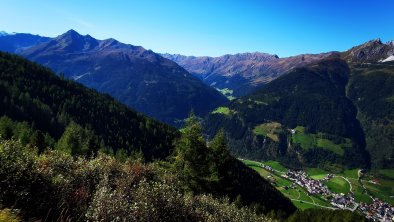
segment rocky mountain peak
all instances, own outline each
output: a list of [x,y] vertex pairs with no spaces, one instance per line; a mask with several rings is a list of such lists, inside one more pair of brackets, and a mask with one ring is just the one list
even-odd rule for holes
[[358,46],[356,46],[342,53],[342,57],[349,62],[355,62],[372,63],[381,61],[392,55],[394,52],[394,44],[391,42],[385,44],[384,42],[383,44],[380,38],[372,40]]

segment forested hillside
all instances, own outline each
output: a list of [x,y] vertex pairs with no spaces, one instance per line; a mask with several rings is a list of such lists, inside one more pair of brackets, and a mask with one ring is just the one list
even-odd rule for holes
[[387,63],[367,64],[353,64],[351,67],[351,74],[349,84],[347,88],[349,98],[352,100],[358,109],[358,117],[365,131],[366,141],[366,146],[371,155],[371,160],[374,167],[379,168],[394,168],[394,62]]
[[171,127],[148,118],[126,107],[107,95],[101,94],[72,81],[62,79],[43,66],[38,65],[16,56],[0,52],[0,93],[2,97],[0,103],[0,116],[6,115],[14,120],[27,122],[37,130],[57,140],[61,137],[66,127],[74,122],[97,136],[99,147],[103,148],[110,153],[115,153],[119,151],[130,154],[134,151],[142,151],[147,159],[167,157],[173,147],[172,143],[178,132]]
[[[108,96],[103,95],[74,82],[61,79],[46,68],[16,56],[0,52],[0,92],[3,97],[1,102],[0,137],[0,208],[16,208],[23,220],[39,219],[58,220],[117,220],[116,218],[128,218],[132,221],[181,221],[186,220],[199,221],[226,215],[229,221],[236,221],[245,218],[255,221],[270,221],[265,215],[270,214],[270,218],[285,218],[295,211],[294,205],[270,184],[251,169],[229,154],[225,135],[221,132],[209,143],[204,139],[202,128],[194,115],[187,122],[186,128],[180,133],[173,128],[145,117],[129,109]],[[144,160],[149,160],[151,164],[143,164]],[[165,161],[152,160],[157,158],[165,159]],[[11,217],[9,211],[3,213]]]
[[298,68],[273,81],[252,94],[234,101],[227,108],[226,112],[214,112],[206,119],[205,124],[208,134],[214,133],[223,126],[231,139],[231,149],[236,155],[256,159],[278,159],[292,166],[298,166],[302,165],[334,168],[338,165],[343,165],[349,167],[367,167],[370,159],[365,151],[365,144],[363,131],[356,117],[357,111],[353,104],[345,95],[345,87],[348,81],[350,70],[346,63],[338,59],[328,59],[302,68]]

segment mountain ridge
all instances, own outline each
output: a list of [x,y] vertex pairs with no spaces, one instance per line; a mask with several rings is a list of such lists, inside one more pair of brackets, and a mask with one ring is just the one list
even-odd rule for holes
[[179,127],[192,109],[198,116],[203,116],[219,105],[227,102],[226,98],[220,93],[204,84],[176,63],[140,46],[136,46],[122,43],[114,39],[97,40],[89,35],[82,36],[73,29],[46,42],[40,43],[23,50],[19,54],[29,59],[51,68],[58,74],[62,73],[67,78],[71,78],[87,86],[109,94],[130,107],[157,119]]
[[164,56],[176,62],[191,73],[203,80],[206,84],[216,88],[223,89],[227,88],[234,91],[233,95],[237,97],[246,95],[263,85],[284,74],[294,68],[303,66],[310,63],[330,56],[336,53],[332,52],[319,54],[304,54],[283,58],[279,58],[278,56],[265,53],[256,52],[254,53],[241,53],[230,55],[225,55],[218,57],[202,57],[184,56],[180,55],[172,56],[168,54],[161,54]]
[[[295,68],[304,66],[331,56],[340,57],[349,62],[381,62],[390,61],[394,55],[394,42],[390,41],[386,43],[382,43],[380,39],[374,39],[353,47],[343,52],[335,51],[317,54],[303,54],[280,58],[276,55],[258,52],[252,53],[246,53],[230,54],[217,57],[201,56],[202,57],[190,56],[185,56],[178,54],[162,54],[163,56],[176,62],[191,73],[203,80],[206,84],[222,90],[224,89],[233,90],[233,95],[237,97],[243,96],[253,91]],[[252,57],[257,55],[276,58],[277,59],[257,60]]]

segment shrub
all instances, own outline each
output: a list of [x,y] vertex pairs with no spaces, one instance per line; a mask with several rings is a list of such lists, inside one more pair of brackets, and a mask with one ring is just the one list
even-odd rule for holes
[[45,215],[52,206],[53,198],[50,194],[52,189],[49,182],[38,173],[35,158],[37,155],[37,151],[23,147],[20,142],[12,140],[0,140],[0,203],[7,207],[12,206],[23,210],[22,214],[29,216]]
[[0,222],[19,222],[23,221],[17,216],[17,214],[10,209],[7,208],[5,209],[0,210]]

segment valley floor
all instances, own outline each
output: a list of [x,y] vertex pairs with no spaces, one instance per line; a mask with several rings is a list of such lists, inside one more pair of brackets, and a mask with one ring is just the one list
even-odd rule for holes
[[309,168],[304,171],[295,171],[287,168],[275,161],[260,162],[241,159],[245,164],[258,172],[263,177],[268,180],[287,197],[291,200],[296,207],[302,210],[313,208],[338,209],[345,209],[353,211],[358,211],[368,218],[378,221],[390,221],[394,216],[394,180],[390,177],[380,177],[376,175],[368,174],[359,179],[358,174],[358,169],[347,170],[339,174],[332,174],[321,169],[315,168]]

